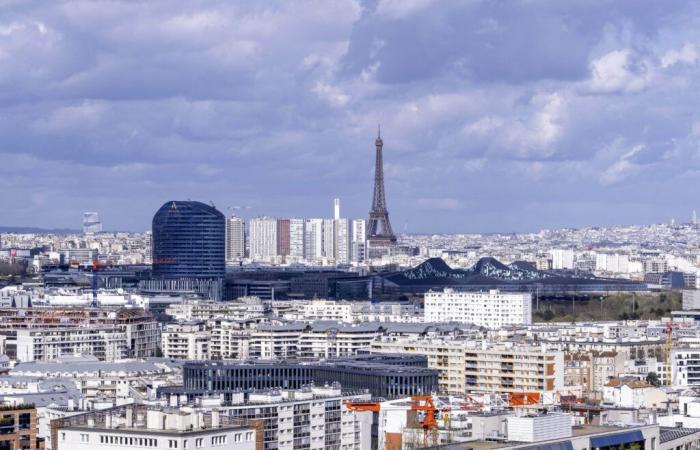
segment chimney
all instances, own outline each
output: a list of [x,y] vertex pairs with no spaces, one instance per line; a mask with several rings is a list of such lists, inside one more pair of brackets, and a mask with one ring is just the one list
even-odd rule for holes
[[126,427],[128,428],[132,428],[133,426],[133,410],[132,408],[128,408],[126,411]]
[[212,410],[211,414],[212,422],[212,428],[219,428],[220,426],[220,415],[219,411],[215,409],[216,410]]

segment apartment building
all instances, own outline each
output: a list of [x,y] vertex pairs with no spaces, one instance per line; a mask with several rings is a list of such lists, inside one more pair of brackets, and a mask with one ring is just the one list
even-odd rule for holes
[[209,358],[209,345],[210,335],[204,322],[188,322],[190,323],[172,324],[166,325],[162,332],[161,348],[164,357],[176,359],[203,360]]
[[46,361],[56,359],[64,356],[79,355],[88,355],[93,356],[103,361],[108,361],[127,358],[129,354],[129,344],[127,334],[120,327],[116,326],[98,326],[84,327],[21,329],[17,331],[17,360],[22,362],[35,361]]
[[250,358],[250,351],[251,333],[250,329],[242,329],[240,323],[232,321],[222,320],[216,320],[207,322],[210,329],[209,351],[211,359],[223,359],[246,360]]
[[481,342],[432,338],[418,339],[395,339],[383,338],[374,342],[370,346],[371,353],[392,353],[425,355],[428,360],[428,367],[439,371],[439,386],[441,392],[458,394],[482,392],[509,393],[524,392],[538,392],[542,393],[564,390],[564,353],[536,346]]
[[112,450],[116,448],[151,449],[155,450],[168,449],[193,449],[204,450],[230,448],[238,450],[255,450],[261,437],[259,430],[261,425],[252,421],[235,420],[221,414],[217,411],[197,411],[173,408],[167,409],[132,404],[119,407],[61,418],[53,421],[51,429],[53,450]]
[[178,321],[205,321],[218,318],[239,321],[262,317],[269,311],[269,307],[256,297],[244,297],[235,301],[229,302],[193,301],[168,305],[165,312]]
[[462,292],[447,288],[440,292],[431,291],[426,293],[424,302],[425,314],[425,320],[429,322],[449,322],[454,321],[464,323],[468,323],[491,328],[500,328],[510,325],[526,325],[532,323],[532,295],[528,293],[507,293],[492,289],[488,292]]
[[243,393],[236,394],[231,401],[236,404],[220,407],[221,414],[233,418],[245,420],[263,419],[264,425],[263,433],[264,439],[263,450],[294,450],[298,449],[321,450],[343,449],[348,450],[369,450],[371,443],[371,433],[372,413],[350,411],[344,405],[349,400],[369,400],[371,395],[366,393],[349,395],[342,393],[340,386],[331,386],[305,388],[294,390],[275,390],[251,393],[246,398]]

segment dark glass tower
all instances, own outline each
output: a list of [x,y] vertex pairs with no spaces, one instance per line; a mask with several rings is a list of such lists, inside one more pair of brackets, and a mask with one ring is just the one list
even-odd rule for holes
[[222,278],[225,274],[225,216],[212,206],[197,201],[169,201],[162,206],[153,217],[152,226],[153,252],[153,273],[156,278],[174,279],[189,278]]

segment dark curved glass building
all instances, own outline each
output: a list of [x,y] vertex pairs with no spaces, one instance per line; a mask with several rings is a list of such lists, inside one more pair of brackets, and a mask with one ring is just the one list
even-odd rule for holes
[[225,216],[214,207],[195,201],[168,201],[155,214],[152,221],[153,271],[154,277],[169,279],[198,278],[223,278],[225,274]]

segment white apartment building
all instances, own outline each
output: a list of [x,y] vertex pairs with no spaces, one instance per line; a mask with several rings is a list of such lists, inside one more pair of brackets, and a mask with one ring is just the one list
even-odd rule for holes
[[598,272],[621,273],[630,273],[629,255],[625,254],[600,252],[602,253],[596,253],[596,264],[595,268]]
[[462,292],[447,288],[440,292],[427,292],[424,298],[425,318],[426,322],[449,322],[472,323],[476,325],[497,329],[510,325],[526,325],[532,323],[532,295],[528,293],[507,293],[494,290],[487,292]]
[[331,219],[322,219],[322,256],[327,259],[332,260],[335,258],[335,220]]
[[250,258],[254,260],[268,260],[277,256],[277,219],[269,217],[258,217],[250,220],[249,240],[250,250]]
[[127,358],[129,354],[129,347],[126,333],[117,326],[92,326],[84,327],[21,329],[17,330],[17,360],[22,362],[37,361],[47,361],[66,356],[79,355],[88,355],[93,356],[103,361],[108,361]]
[[531,392],[548,393],[563,391],[565,367],[563,352],[548,350],[544,347],[514,345],[510,343],[493,343],[468,340],[427,338],[382,338],[371,343],[370,353],[397,353],[425,355],[428,359],[428,367],[439,370],[438,381],[441,392],[462,394],[491,392],[498,393]]
[[320,260],[324,257],[323,248],[323,219],[312,218],[314,219],[305,219],[305,227],[304,231],[305,235],[304,242],[304,258],[308,261],[315,261]]
[[209,352],[211,358],[218,359],[223,359],[246,360],[250,358],[251,329],[241,329],[238,322],[223,320],[216,320],[209,322],[210,331]]
[[301,357],[318,359],[344,357],[356,355],[361,351],[368,350],[371,344],[380,334],[379,326],[371,324],[360,324],[352,326],[333,324],[314,324],[302,333],[299,338],[298,353]]
[[574,251],[571,249],[551,249],[549,252],[552,259],[552,269],[574,269]]
[[245,224],[242,218],[235,217],[231,217],[226,220],[225,252],[227,262],[239,261],[245,257]]
[[290,251],[289,256],[292,258],[302,260],[304,256],[305,223],[304,219],[289,219],[290,225]]
[[351,261],[362,261],[365,259],[366,237],[366,221],[363,219],[352,219],[351,242]]
[[192,322],[194,323],[171,324],[166,325],[162,332],[162,342],[161,346],[163,357],[176,359],[199,360],[209,359],[209,348],[210,334],[207,330],[204,322]]
[[245,421],[235,421],[223,416],[217,411],[212,411],[205,415],[199,411],[185,410],[160,410],[127,408],[114,408],[101,413],[90,413],[68,417],[59,421],[65,423],[58,428],[53,450],[94,450],[137,449],[170,450],[174,449],[191,450],[221,450],[225,449],[246,450],[256,450],[256,440],[263,438],[258,436],[254,426],[247,426]]
[[[372,413],[348,410],[344,404],[349,400],[370,400],[371,394],[344,395],[339,386],[305,388],[297,390],[280,390],[252,393],[244,403],[241,392],[238,404],[221,407],[221,413],[233,418],[264,419],[264,435],[263,450],[293,450],[299,449],[320,450],[371,450],[371,437]],[[233,403],[238,403],[234,397]]]
[[334,219],[334,258],[337,264],[347,264],[350,260],[350,224],[348,219],[342,218]]
[[241,321],[261,317],[269,310],[258,297],[244,297],[236,301],[228,302],[222,302],[202,301],[198,300],[185,303],[179,303],[168,305],[165,310],[167,314],[179,321],[206,321],[216,318]]

